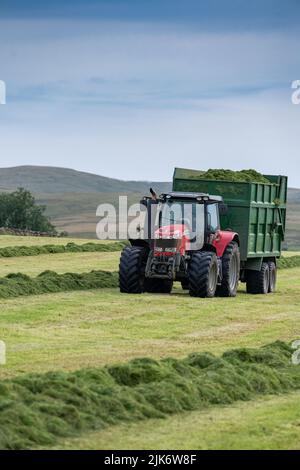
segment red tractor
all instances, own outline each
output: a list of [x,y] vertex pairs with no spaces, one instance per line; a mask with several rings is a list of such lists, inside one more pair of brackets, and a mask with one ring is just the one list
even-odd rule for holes
[[171,293],[174,280],[181,282],[183,289],[188,289],[190,295],[196,297],[213,297],[217,294],[224,297],[232,297],[236,296],[240,275],[240,261],[239,236],[236,232],[220,230],[220,214],[226,213],[227,208],[223,201],[222,197],[199,193],[172,192],[163,194],[158,197],[151,189],[152,198],[146,197],[140,202],[145,206],[147,215],[145,225],[143,229],[147,236],[130,240],[131,245],[122,250],[119,269],[119,279],[120,291],[124,293],[140,293],[144,292],[163,293]]

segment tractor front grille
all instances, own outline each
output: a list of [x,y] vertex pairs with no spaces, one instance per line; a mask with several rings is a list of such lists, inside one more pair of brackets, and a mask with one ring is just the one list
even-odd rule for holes
[[172,249],[170,250],[172,251],[177,248],[178,244],[178,239],[172,239],[160,238],[155,240],[155,248],[157,248],[161,250],[162,251],[168,251],[168,249]]

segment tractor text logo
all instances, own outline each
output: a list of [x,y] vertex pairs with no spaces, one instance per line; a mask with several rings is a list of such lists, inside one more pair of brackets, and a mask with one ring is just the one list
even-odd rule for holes
[[2,104],[6,104],[6,85],[4,81],[0,80],[0,105]]
[[0,365],[5,365],[6,363],[6,347],[5,342],[0,340]]
[[300,104],[300,80],[296,80],[292,82],[292,84],[291,88],[294,90],[295,90],[292,94],[291,99],[293,104],[298,105]]
[[292,356],[292,363],[295,365],[300,365],[300,340],[297,340],[293,342],[291,346],[294,351],[295,349],[295,351]]

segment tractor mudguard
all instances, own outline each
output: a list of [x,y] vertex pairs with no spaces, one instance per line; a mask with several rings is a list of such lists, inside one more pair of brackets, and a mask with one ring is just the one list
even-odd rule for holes
[[213,245],[216,249],[218,257],[222,257],[227,247],[232,241],[236,241],[239,246],[239,237],[237,233],[236,232],[226,231],[220,231],[222,230],[218,231],[216,235],[216,239],[213,241]]

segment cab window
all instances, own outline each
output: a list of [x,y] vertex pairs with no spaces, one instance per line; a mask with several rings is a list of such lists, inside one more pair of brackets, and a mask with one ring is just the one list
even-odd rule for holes
[[214,204],[208,204],[207,207],[207,222],[208,230],[214,232],[218,230],[219,230],[219,219],[218,204],[216,203],[212,203]]

